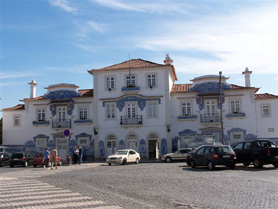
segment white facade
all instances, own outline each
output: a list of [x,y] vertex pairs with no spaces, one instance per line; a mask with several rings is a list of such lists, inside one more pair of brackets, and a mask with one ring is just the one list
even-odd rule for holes
[[[188,84],[174,84],[177,79],[175,69],[168,55],[162,65],[139,59],[136,59],[99,69],[94,69],[88,72],[93,75],[94,89],[78,90],[78,86],[71,84],[58,84],[47,86],[47,92],[42,96],[34,97],[36,85],[31,86],[31,97],[23,100],[24,104],[3,110],[3,144],[15,149],[31,150],[35,151],[42,150],[46,147],[56,147],[64,160],[67,153],[71,154],[75,146],[82,145],[87,160],[103,158],[121,148],[133,148],[141,154],[142,158],[149,159],[154,158],[158,159],[160,155],[171,152],[179,147],[193,147],[203,143],[212,142],[220,142],[233,144],[238,141],[265,138],[278,142],[278,96],[267,94],[257,94],[258,88],[250,87],[250,73],[243,73],[248,81],[245,87],[229,84],[225,76],[221,76],[221,92],[219,88],[219,75],[208,75],[195,78]],[[221,120],[223,121],[223,138],[222,133]],[[222,91],[222,102],[220,102],[220,95]]]

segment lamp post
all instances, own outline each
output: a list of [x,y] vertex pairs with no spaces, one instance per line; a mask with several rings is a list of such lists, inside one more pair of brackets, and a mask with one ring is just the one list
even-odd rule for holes
[[219,71],[219,98],[220,102],[219,100],[220,104],[220,113],[221,129],[221,143],[224,144],[224,134],[223,125],[223,121],[222,106],[222,80],[221,82],[222,75],[222,71]]

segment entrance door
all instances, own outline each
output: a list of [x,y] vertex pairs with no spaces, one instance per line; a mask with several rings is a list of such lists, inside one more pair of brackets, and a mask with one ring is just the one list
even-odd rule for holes
[[116,153],[117,149],[117,145],[116,140],[107,140],[107,156],[111,155]]
[[127,141],[127,148],[129,149],[133,149],[138,152],[138,140],[136,136],[137,135],[132,134],[128,136]]
[[64,162],[66,160],[66,156],[68,152],[68,143],[67,139],[63,138],[58,138],[57,141],[57,147],[59,156],[61,157]]
[[158,159],[159,157],[159,147],[158,147],[159,145],[158,140],[149,140],[149,159]]

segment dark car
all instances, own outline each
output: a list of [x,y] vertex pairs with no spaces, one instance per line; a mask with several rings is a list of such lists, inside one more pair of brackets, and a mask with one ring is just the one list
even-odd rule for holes
[[232,169],[235,167],[236,161],[236,155],[232,148],[230,146],[226,145],[207,145],[199,148],[194,152],[191,153],[191,165],[193,169],[197,166],[207,166],[211,170],[215,168],[215,166],[220,165],[224,165]]
[[13,153],[10,159],[10,167],[14,167],[16,165],[21,165],[25,167],[29,166],[28,165],[33,163],[33,153],[31,152],[19,152],[17,153]]
[[9,161],[11,156],[11,153],[5,152],[0,152],[0,167],[5,165],[9,165]]

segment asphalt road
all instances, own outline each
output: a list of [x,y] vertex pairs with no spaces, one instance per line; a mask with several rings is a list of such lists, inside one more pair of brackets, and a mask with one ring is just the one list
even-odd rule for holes
[[[44,170],[41,168],[0,168],[0,180],[1,185],[6,182],[1,180],[5,178],[16,178],[20,181],[35,181],[69,191],[73,194],[79,194],[83,197],[89,198],[89,200],[76,199],[76,208],[80,208],[79,204],[86,203],[81,208],[130,208],[134,209],[139,208],[189,208],[193,209],[198,208],[251,208],[278,209],[278,170],[271,166],[266,166],[261,169],[256,169],[251,166],[247,168],[238,165],[233,171],[224,167],[217,167],[215,171],[210,171],[205,168],[199,168],[193,169],[186,166],[184,162],[179,163],[147,163],[124,165],[115,165],[109,166],[103,163],[97,163],[67,166],[63,166],[56,170]],[[99,201],[107,206],[99,205],[94,207],[88,202]],[[26,205],[30,204],[35,207],[37,202],[31,203],[22,201]],[[59,198],[52,198],[52,202],[61,201]],[[0,197],[0,209],[1,207],[1,195]],[[0,192],[5,190],[0,188]]]

